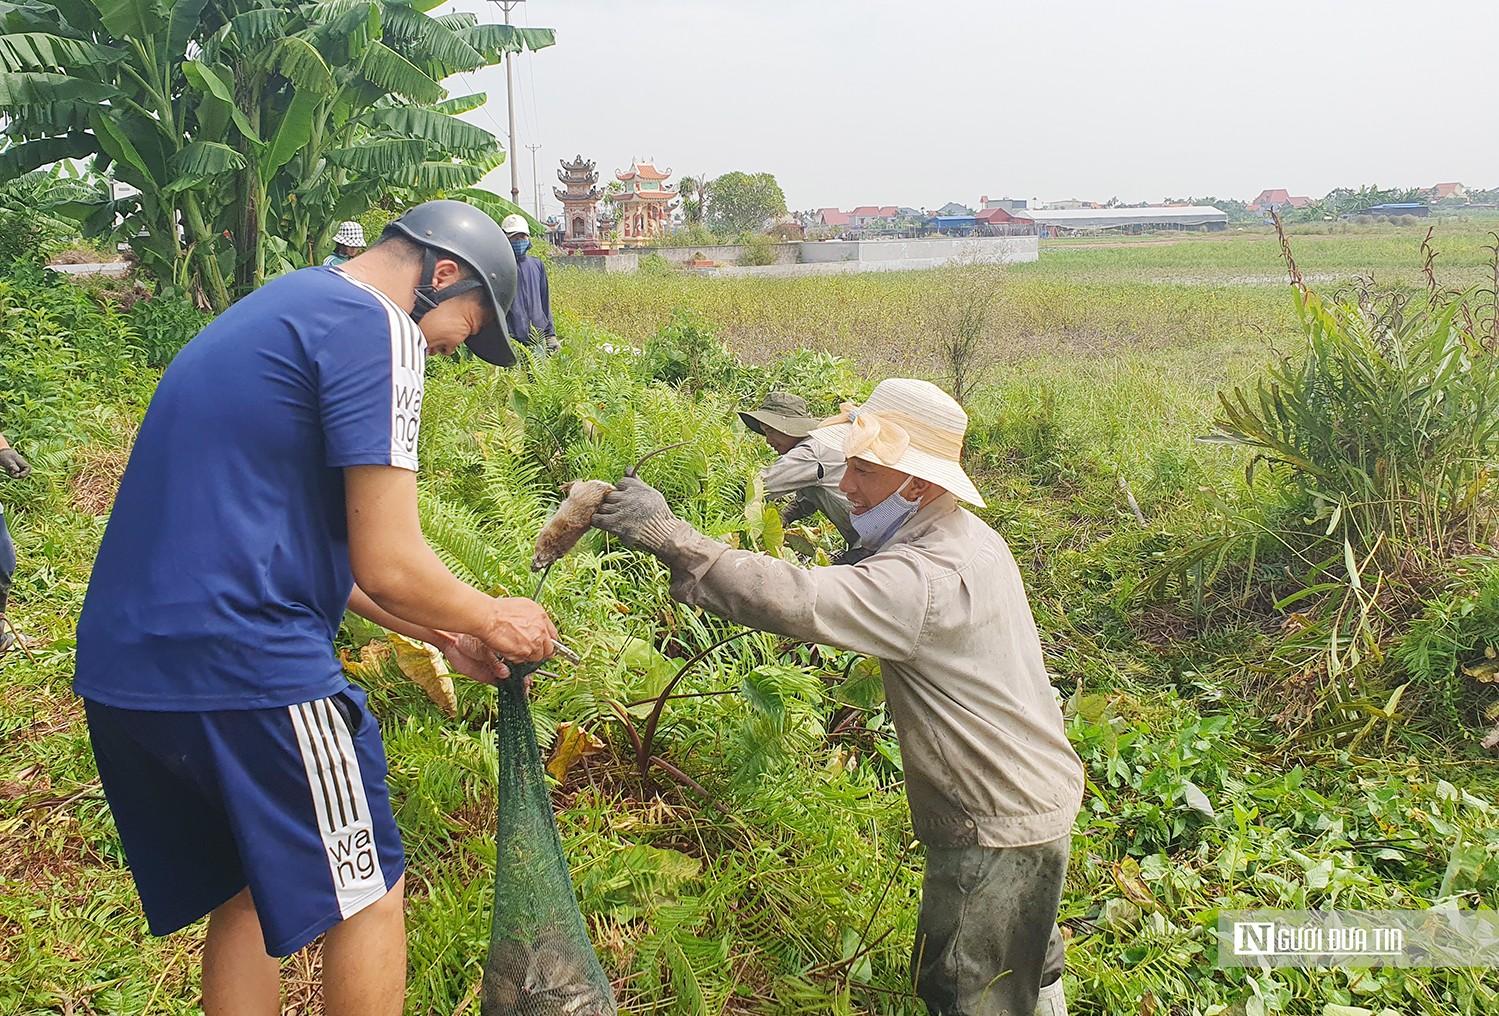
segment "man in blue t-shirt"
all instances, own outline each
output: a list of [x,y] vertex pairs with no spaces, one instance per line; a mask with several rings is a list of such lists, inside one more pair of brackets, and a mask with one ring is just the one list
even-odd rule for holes
[[151,930],[162,936],[210,914],[202,970],[207,1014],[278,1012],[278,957],[292,954],[323,934],[324,1007],[329,1014],[399,1014],[404,993],[403,852],[388,799],[383,744],[363,694],[346,681],[331,644],[346,608],[390,629],[439,647],[455,669],[485,683],[507,676],[501,660],[534,661],[551,656],[558,632],[532,600],[490,597],[456,579],[426,545],[418,522],[416,468],[425,356],[468,344],[476,355],[503,366],[515,362],[504,321],[514,290],[514,259],[505,236],[492,219],[459,201],[419,205],[388,227],[379,244],[338,268],[310,268],[279,278],[234,305],[189,342],[164,373],[140,429],[96,561],[78,628],[76,678],[100,775]]

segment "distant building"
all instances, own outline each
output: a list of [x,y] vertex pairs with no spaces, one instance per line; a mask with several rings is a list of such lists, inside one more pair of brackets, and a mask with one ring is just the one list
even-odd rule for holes
[[1419,202],[1392,202],[1371,206],[1362,213],[1377,216],[1404,216],[1427,217],[1430,213],[1429,205]]
[[874,224],[895,221],[899,216],[899,208],[895,206],[858,206],[849,213],[852,227],[861,228]]
[[966,206],[956,202],[950,202],[935,210],[932,214],[938,217],[949,217],[974,216],[974,210]]
[[1032,209],[1022,213],[1007,213],[1018,219],[1022,216],[1035,223],[1043,236],[1063,235],[1074,232],[1112,231],[1137,232],[1160,230],[1189,230],[1218,231],[1227,227],[1227,213],[1213,206],[1158,206],[1141,208]]
[[980,197],[980,211],[998,208],[1007,211],[1023,210],[1027,208],[1027,199],[1000,198],[992,199],[985,195]]
[[554,188],[554,196],[562,202],[564,210],[562,221],[563,242],[580,246],[596,243],[598,238],[596,208],[602,193],[597,186],[599,177],[594,162],[577,155],[571,163],[563,159],[557,175],[565,189]]
[[1039,210],[1073,210],[1103,207],[1096,202],[1084,201],[1077,199],[1067,199],[1058,201],[1048,202],[1039,206]]
[[1009,225],[1034,224],[1035,220],[1030,212],[1023,207],[1014,209],[1007,208],[996,205],[988,205],[976,213],[977,222],[990,225]]
[[1267,213],[1273,211],[1278,213],[1288,208],[1297,209],[1306,207],[1313,202],[1308,196],[1293,196],[1285,189],[1265,189],[1249,205],[1247,210],[1253,213],[1263,212]]
[[628,172],[616,172],[616,178],[625,185],[624,191],[613,196],[612,200],[617,210],[621,237],[625,241],[648,241],[656,239],[664,233],[678,195],[676,189],[666,182],[672,174],[670,170],[659,170],[651,163],[633,162]]
[[979,223],[975,214],[970,214],[935,215],[933,222],[934,227],[938,233],[971,235]]
[[767,225],[766,234],[781,241],[800,240],[805,237],[806,228],[798,216],[783,215],[777,217]]
[[823,227],[832,228],[845,228],[851,226],[851,217],[849,213],[831,207],[819,209],[816,214],[816,224]]
[[1461,182],[1437,183],[1426,192],[1431,201],[1437,203],[1442,202],[1455,203],[1466,202],[1468,198],[1467,188]]

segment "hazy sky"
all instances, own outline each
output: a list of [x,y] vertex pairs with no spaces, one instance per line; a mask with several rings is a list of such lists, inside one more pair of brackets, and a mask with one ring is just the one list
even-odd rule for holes
[[[1152,200],[1187,195],[1250,198],[1267,186],[1318,197],[1338,185],[1422,186],[1445,180],[1499,187],[1499,4],[1492,0],[1116,0],[906,0],[528,0],[516,9],[515,23],[556,28],[557,46],[516,59],[517,133],[520,145],[537,143],[545,212],[558,208],[551,194],[559,158],[580,153],[595,160],[605,181],[637,156],[682,174],[764,170],[776,175],[792,208],[892,204],[928,207],[992,197]],[[491,104],[469,118],[504,137],[505,107],[502,67],[448,81],[451,92],[488,91]],[[499,21],[499,7],[484,0],[458,0],[437,10],[465,9]],[[522,204],[532,205],[531,153],[520,147]],[[508,169],[489,181],[494,190],[509,192]]]

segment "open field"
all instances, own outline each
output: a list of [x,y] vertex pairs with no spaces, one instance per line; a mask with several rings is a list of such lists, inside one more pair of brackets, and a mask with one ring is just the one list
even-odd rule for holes
[[[1493,970],[1227,971],[1214,968],[1213,919],[1224,908],[1499,906],[1499,765],[1475,750],[1471,715],[1454,725],[1401,717],[1352,745],[1287,734],[1263,690],[1263,666],[1291,623],[1264,598],[1140,598],[1139,587],[1161,557],[1193,537],[1281,496],[1272,484],[1245,479],[1246,454],[1194,441],[1211,426],[1218,389],[1245,382],[1300,339],[1288,289],[1231,280],[1279,271],[1272,240],[1256,235],[1050,252],[1004,276],[989,343],[996,363],[973,399],[969,463],[1022,567],[1073,740],[1090,778],[1061,915],[1068,938],[1071,1011],[1213,1016],[1491,1013],[1499,1006]],[[685,659],[732,628],[669,602],[659,566],[593,538],[553,574],[544,600],[584,662],[538,681],[536,707],[545,746],[561,720],[584,724],[606,748],[570,770],[553,797],[584,911],[621,1001],[631,1013],[918,1013],[904,979],[921,869],[901,794],[899,758],[879,695],[848,656],[753,635],[715,654],[681,683],[660,734],[659,751],[706,789],[711,801],[656,771],[643,788],[616,702],[635,719]],[[766,539],[743,513],[744,487],[762,452],[733,420],[733,407],[775,385],[799,390],[825,411],[887,372],[942,375],[929,338],[942,319],[930,274],[763,280],[557,274],[564,353],[528,371],[498,373],[474,361],[431,365],[422,432],[424,522],[430,539],[460,575],[492,590],[529,590],[529,543],[565,478],[617,474],[647,448],[688,440],[645,471],[687,518],[748,547]],[[13,614],[31,640],[30,658],[8,658],[0,729],[0,1013],[191,1014],[202,927],[161,941],[147,936],[69,689],[73,624],[128,440],[156,380],[143,311],[105,307],[68,285],[26,276],[0,282],[6,433],[33,457],[35,479],[1,489],[22,558]],[[395,806],[409,852],[410,1012],[471,1013],[488,930],[495,807],[491,693],[461,685],[458,717],[446,719],[382,655],[378,634],[349,624],[339,638],[383,723]],[[1305,272],[1417,280],[1419,231],[1296,238]],[[1478,282],[1483,234],[1467,230],[1441,246],[1450,281]],[[316,956],[293,959],[289,1012],[305,1013]],[[1283,560],[1234,563],[1235,582],[1275,582]]]
[[[1201,357],[1208,383],[1220,383],[1242,352],[1255,362],[1296,335],[1278,243],[1272,232],[1262,230],[1172,238],[1165,244],[1130,243],[1101,248],[1046,245],[1038,262],[1013,267],[1005,278],[994,319],[992,343],[1004,360],[1111,357],[1124,354]],[[674,274],[610,275],[563,271],[554,285],[563,308],[627,337],[651,334],[682,311],[701,315],[741,354],[755,361],[801,346],[850,357],[875,373],[910,363],[932,370],[928,332],[942,305],[930,275],[915,273],[798,279],[701,279]],[[1321,288],[1334,290],[1369,272],[1379,284],[1419,285],[1423,228],[1372,228],[1292,237],[1302,273]],[[1444,285],[1466,287],[1484,281],[1484,245],[1493,241],[1481,223],[1436,224],[1437,272]]]

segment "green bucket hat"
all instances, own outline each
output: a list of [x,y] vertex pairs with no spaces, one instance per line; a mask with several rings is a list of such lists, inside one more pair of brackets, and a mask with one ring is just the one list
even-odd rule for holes
[[772,392],[767,395],[758,409],[738,413],[748,429],[763,435],[766,426],[792,437],[804,438],[820,425],[821,420],[810,415],[808,405],[804,399],[793,394],[782,392]]

